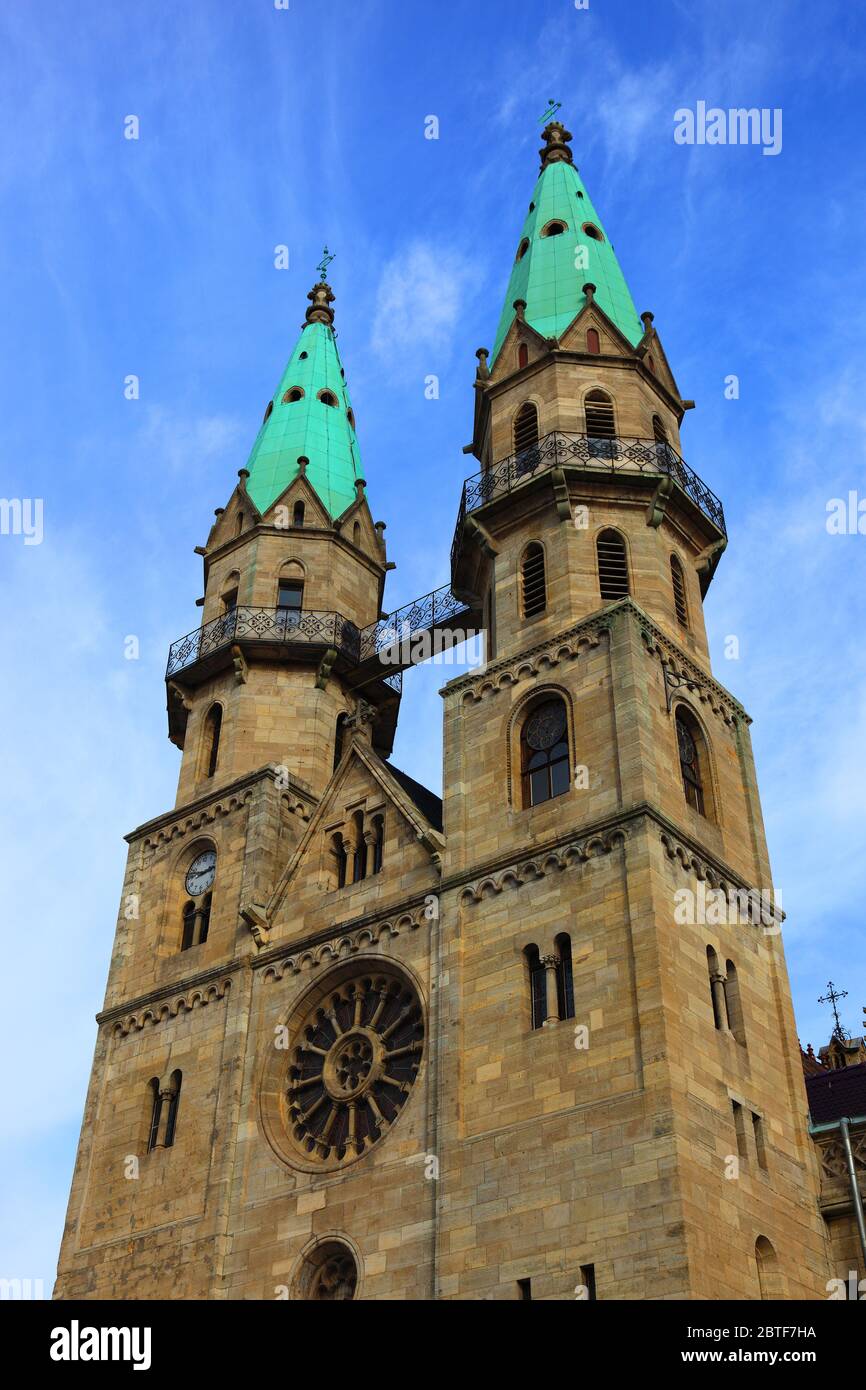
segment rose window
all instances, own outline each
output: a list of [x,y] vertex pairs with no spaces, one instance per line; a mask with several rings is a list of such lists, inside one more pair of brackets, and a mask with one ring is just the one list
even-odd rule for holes
[[317,999],[302,1022],[292,1053],[285,1095],[290,1132],[305,1157],[335,1166],[363,1155],[396,1121],[415,1080],[423,1053],[424,1029],[421,1004],[414,988],[405,980],[378,973],[350,979]]
[[546,751],[563,738],[566,730],[566,717],[565,708],[561,700],[554,700],[543,705],[534,712],[526,722],[524,736],[528,745],[535,751]]
[[358,1270],[354,1255],[349,1247],[341,1241],[325,1241],[305,1258],[295,1285],[295,1298],[311,1301],[347,1301],[355,1298],[358,1284]]

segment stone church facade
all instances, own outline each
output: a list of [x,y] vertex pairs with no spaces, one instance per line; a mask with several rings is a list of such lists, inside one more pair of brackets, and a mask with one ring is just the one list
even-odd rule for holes
[[[176,806],[130,833],[128,862],[55,1289],[55,1298],[306,1299],[822,1299],[835,1269],[827,1230],[745,710],[712,674],[701,604],[727,542],[722,504],[681,458],[682,397],[649,313],[638,316],[605,230],[572,159],[569,133],[555,120],[545,129],[540,171],[519,241],[494,349],[478,352],[472,449],[478,468],[461,496],[449,587],[385,615],[386,529],[371,513],[327,283],[311,290],[305,322],[238,483],[203,546],[202,626],[172,646],[166,680],[170,736],[182,752]],[[410,638],[453,640],[477,628],[486,632],[486,664],[445,684],[442,801],[389,762]]]

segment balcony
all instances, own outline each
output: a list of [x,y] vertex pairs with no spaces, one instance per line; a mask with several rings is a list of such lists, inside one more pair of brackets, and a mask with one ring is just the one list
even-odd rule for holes
[[437,632],[467,631],[478,627],[480,616],[470,604],[455,596],[447,585],[407,604],[362,629],[338,612],[238,606],[171,644],[166,671],[166,680],[198,685],[221,667],[229,663],[232,646],[238,645],[251,654],[277,660],[314,659],[335,650],[339,669],[347,674],[349,684],[356,688],[379,680],[399,693],[404,669],[424,657],[420,636]]
[[464,485],[452,550],[452,576],[461,553],[463,524],[467,515],[494,500],[510,493],[533,477],[553,468],[567,467],[593,474],[625,473],[655,478],[669,476],[722,536],[727,535],[722,503],[670,445],[651,439],[625,437],[601,438],[569,433],[553,432],[541,438],[533,447],[508,457],[467,479]]

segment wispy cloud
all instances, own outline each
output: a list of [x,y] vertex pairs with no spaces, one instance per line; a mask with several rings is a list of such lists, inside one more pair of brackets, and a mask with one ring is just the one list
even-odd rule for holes
[[394,255],[382,269],[377,291],[371,334],[371,345],[378,358],[397,368],[401,361],[414,363],[426,354],[431,356],[431,372],[436,368],[435,358],[451,351],[455,326],[468,296],[478,291],[476,268],[469,260],[451,248],[428,241],[416,240]]

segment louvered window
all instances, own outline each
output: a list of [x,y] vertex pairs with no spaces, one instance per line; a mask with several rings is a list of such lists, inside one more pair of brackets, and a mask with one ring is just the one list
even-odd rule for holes
[[600,533],[597,542],[597,550],[600,592],[601,598],[605,600],[616,600],[628,595],[630,591],[626,549],[624,540],[618,532],[609,529]]
[[535,405],[530,402],[525,402],[517,413],[514,424],[514,445],[515,453],[519,454],[537,445],[539,436],[538,431],[538,417]]
[[683,570],[678,557],[672,555],[670,560],[673,591],[676,615],[679,622],[683,627],[688,627],[688,614]]
[[586,434],[592,438],[615,438],[615,425],[613,403],[610,397],[605,393],[599,390],[588,392],[585,402]]
[[523,616],[528,618],[544,611],[546,604],[545,558],[543,548],[538,543],[533,543],[526,549],[521,568],[521,580]]

